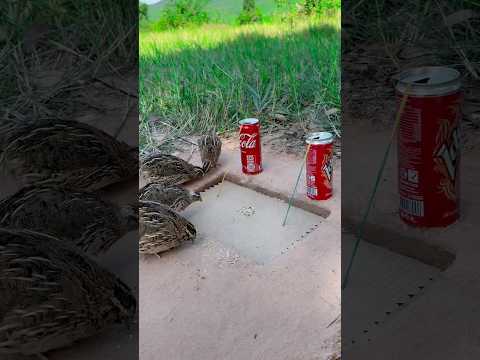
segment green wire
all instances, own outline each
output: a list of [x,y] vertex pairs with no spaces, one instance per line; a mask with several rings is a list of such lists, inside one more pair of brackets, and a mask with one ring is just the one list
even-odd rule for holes
[[285,226],[288,216],[290,210],[292,205],[293,200],[297,190],[298,186],[306,161],[310,148],[310,144],[308,144],[305,156],[300,169],[296,182],[295,186],[289,200],[288,207],[283,221],[282,226]]
[[387,149],[384,155],[379,172],[378,172],[374,187],[369,199],[367,210],[364,214],[362,221],[360,225],[357,233],[357,237],[352,255],[351,256],[342,285],[342,290],[346,288],[353,263],[356,254],[361,240],[363,237],[364,228],[373,203],[382,175],[391,148],[392,142],[390,141],[387,147]]
[[366,212],[365,212],[357,232],[357,236],[352,255],[351,256],[349,262],[342,284],[341,289],[344,290],[347,286],[351,270],[353,266],[354,260],[357,253],[360,242],[363,238],[365,225],[369,214],[371,209],[374,202],[375,197],[388,157],[393,141],[395,133],[400,121],[400,118],[404,110],[410,91],[411,85],[408,85],[402,98],[399,110],[397,113],[396,120],[392,132],[391,137],[386,150],[379,170],[377,175],[373,190],[370,196]]

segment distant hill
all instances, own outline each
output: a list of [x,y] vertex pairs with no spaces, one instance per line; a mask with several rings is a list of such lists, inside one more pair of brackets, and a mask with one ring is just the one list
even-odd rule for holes
[[[207,8],[210,14],[215,17],[218,17],[226,22],[229,22],[236,18],[242,9],[243,0],[210,0]],[[149,16],[150,20],[154,20],[158,19],[163,8],[165,7],[169,0],[162,0],[149,6]],[[256,0],[257,6],[261,9],[263,14],[268,15],[272,14],[275,9],[275,0]]]
[[154,4],[150,4],[148,7],[148,15],[150,20],[155,20],[159,18],[161,11],[164,7],[166,3],[166,1],[164,0],[162,0]]

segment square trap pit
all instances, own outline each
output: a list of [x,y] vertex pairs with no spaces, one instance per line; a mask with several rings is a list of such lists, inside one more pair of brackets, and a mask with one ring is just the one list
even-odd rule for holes
[[[364,345],[368,346],[374,344],[376,339],[383,331],[387,323],[396,321],[402,312],[409,312],[409,306],[424,294],[436,280],[440,278],[442,273],[439,269],[422,263],[406,256],[400,255],[362,240],[357,252],[346,288],[342,292],[342,317],[345,321],[342,325],[342,348],[344,353],[353,357],[358,346]],[[347,233],[342,233],[342,279],[345,274],[346,267],[351,257],[356,239],[354,235]]]
[[324,219],[316,215],[296,207],[291,207],[286,225],[282,225],[288,204],[278,199],[269,197],[227,181],[202,192],[202,202],[194,204],[181,214],[188,219],[197,227],[197,241],[205,240],[219,242],[228,247],[234,248],[240,255],[250,259],[259,264],[265,264],[284,254],[296,246],[298,242],[309,240],[309,234],[319,229]]

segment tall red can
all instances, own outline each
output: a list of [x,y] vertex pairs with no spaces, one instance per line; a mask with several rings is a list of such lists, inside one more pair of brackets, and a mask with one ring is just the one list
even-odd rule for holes
[[308,152],[306,159],[307,196],[312,199],[317,200],[325,200],[331,197],[333,192],[332,188],[333,172],[332,159],[333,161],[333,135],[328,132],[317,132],[309,135],[306,140]]
[[261,142],[260,135],[260,127],[259,120],[254,118],[250,118],[239,121],[240,131],[240,146],[242,169],[243,173],[251,175],[262,172]]
[[408,70],[401,74],[396,87],[398,101],[407,93],[407,101],[400,119],[398,135],[398,175],[400,206],[399,213],[402,220],[411,225],[422,227],[431,227],[446,226],[456,221],[459,217],[460,182],[459,174],[461,138],[460,131],[462,93],[460,75],[456,70],[442,67],[425,67]]

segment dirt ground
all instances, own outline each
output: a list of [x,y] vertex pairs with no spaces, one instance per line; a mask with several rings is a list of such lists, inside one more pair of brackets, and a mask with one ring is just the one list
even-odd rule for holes
[[[367,259],[370,244],[362,243],[352,271],[359,276],[343,294],[351,298],[343,302],[350,313],[344,313],[343,330],[350,335],[343,338],[344,357],[350,359],[473,359],[479,356],[478,338],[472,330],[479,315],[473,300],[480,295],[479,286],[472,286],[479,278],[475,257],[479,250],[476,214],[480,211],[480,190],[475,175],[479,173],[478,158],[480,151],[479,133],[480,88],[461,64],[452,65],[463,72],[465,96],[462,121],[463,143],[461,166],[461,219],[447,228],[419,229],[408,226],[399,219],[398,206],[396,141],[394,141],[365,230],[364,240],[403,257],[418,260],[401,272],[396,272],[404,266],[393,261],[382,270],[372,270],[372,259]],[[344,139],[342,152],[344,184],[342,188],[342,225],[359,225],[363,215],[392,132],[396,109],[393,77],[404,68],[442,63],[434,49],[400,42],[391,46],[389,56],[383,43],[358,43],[348,48],[349,52],[343,55],[343,133]],[[415,276],[409,272],[418,266],[418,262],[436,269],[430,277],[424,267]],[[378,313],[378,305],[383,297],[390,298],[391,306]],[[349,262],[349,252],[342,249],[343,263]],[[388,275],[388,283],[378,276],[379,272]],[[364,304],[364,309],[360,309],[351,297]],[[360,319],[362,314],[376,314],[368,319]],[[362,273],[370,275],[362,280]],[[398,62],[393,64],[392,57]],[[401,290],[406,285],[406,292]]]
[[[203,202],[194,204],[183,214],[196,225],[198,233],[197,240],[162,256],[143,258],[140,262],[140,352],[142,360],[157,359],[161,357],[187,360],[200,358],[225,360],[246,359],[324,360],[338,355],[340,342],[340,200],[340,160],[336,164],[336,191],[334,199],[324,202],[311,202],[316,211],[306,211],[298,207],[292,208],[286,227],[280,226],[288,204],[278,198],[264,193],[290,195],[303,156],[284,153],[280,154],[266,143],[264,147],[264,173],[254,176],[241,175],[239,168],[240,161],[236,143],[226,138],[219,166],[207,180],[188,185],[193,189],[202,191]],[[197,154],[188,152],[181,154],[195,164],[199,161]],[[303,180],[297,196],[305,199]],[[224,183],[218,184],[227,169],[228,175]]]

